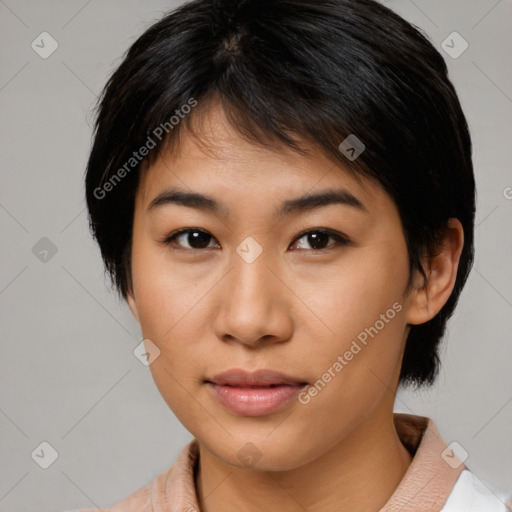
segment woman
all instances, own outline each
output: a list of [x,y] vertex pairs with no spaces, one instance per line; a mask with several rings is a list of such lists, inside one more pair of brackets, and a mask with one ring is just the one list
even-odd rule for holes
[[100,103],[86,180],[90,225],[114,284],[139,321],[145,340],[143,354],[164,400],[195,439],[183,449],[172,467],[107,511],[296,511],[506,511],[506,506],[464,465],[464,450],[456,444],[446,445],[430,418],[392,412],[398,385],[429,386],[439,371],[438,351],[448,318],[452,315],[472,264],[475,194],[470,133],[442,56],[420,32],[389,9],[371,0],[261,0],[217,1],[195,0],[180,7],[149,28],[133,45],[107,84]]

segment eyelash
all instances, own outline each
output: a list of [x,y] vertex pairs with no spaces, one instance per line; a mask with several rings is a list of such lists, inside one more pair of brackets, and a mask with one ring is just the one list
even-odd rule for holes
[[[352,242],[346,236],[328,229],[322,228],[317,228],[305,231],[296,236],[293,241],[294,243],[310,233],[320,233],[328,236],[337,242],[323,249],[297,249],[300,250],[305,250],[309,252],[325,252],[330,250],[338,244],[344,247]],[[167,247],[171,246],[175,240],[177,238],[181,235],[192,232],[199,232],[209,234],[207,231],[196,228],[184,228],[172,233],[164,239],[159,242]],[[208,247],[202,249],[181,247],[183,246],[178,246],[175,250],[198,251],[209,249]],[[209,235],[214,239],[213,235]]]

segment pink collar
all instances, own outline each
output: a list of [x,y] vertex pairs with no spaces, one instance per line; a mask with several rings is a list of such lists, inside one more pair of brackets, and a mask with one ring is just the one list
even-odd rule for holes
[[[412,462],[396,490],[385,505],[379,512],[395,512],[407,510],[420,510],[424,512],[440,512],[461,473],[466,468],[447,446],[441,437],[433,421],[426,417],[398,413],[394,413],[395,427],[402,442],[413,456]],[[151,484],[151,499],[154,512],[167,512],[168,510],[199,511],[195,488],[194,475],[199,453],[198,441],[194,439],[182,449],[176,461],[168,471],[158,476]]]

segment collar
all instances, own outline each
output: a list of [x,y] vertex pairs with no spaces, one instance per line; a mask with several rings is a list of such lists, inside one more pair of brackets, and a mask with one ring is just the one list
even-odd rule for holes
[[[447,500],[460,474],[466,467],[443,441],[433,421],[426,417],[400,413],[392,413],[398,436],[413,457],[411,464],[392,496],[379,512],[397,512],[407,510],[420,510],[424,512],[439,512]],[[197,500],[194,477],[199,455],[199,446],[196,438],[182,449],[172,467],[154,480],[152,488],[152,505],[154,512],[164,512],[168,510],[199,511]]]

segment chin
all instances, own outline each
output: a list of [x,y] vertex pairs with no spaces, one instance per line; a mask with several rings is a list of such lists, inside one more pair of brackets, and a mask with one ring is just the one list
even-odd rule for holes
[[203,447],[212,453],[224,463],[240,469],[259,471],[286,471],[295,469],[302,466],[315,459],[320,450],[312,446],[305,446],[303,437],[299,436],[295,439],[274,434],[268,435],[271,430],[267,429],[261,436],[233,436],[219,445],[218,439],[210,440],[196,438]]

